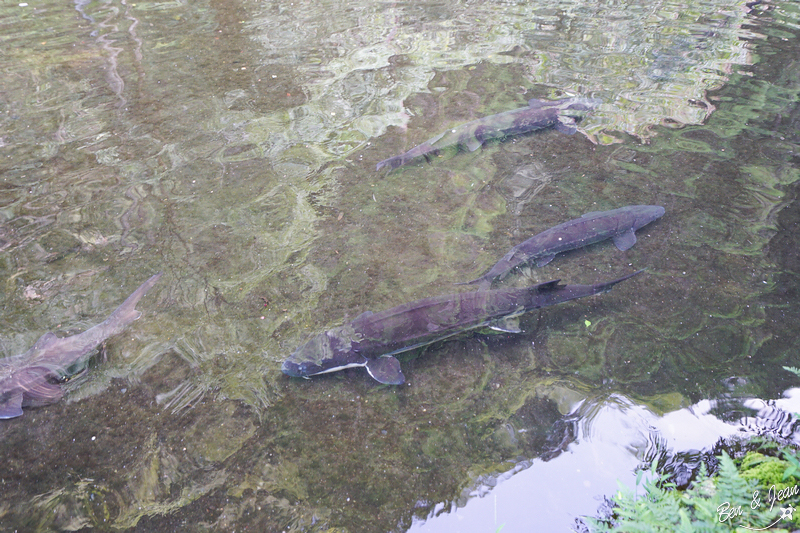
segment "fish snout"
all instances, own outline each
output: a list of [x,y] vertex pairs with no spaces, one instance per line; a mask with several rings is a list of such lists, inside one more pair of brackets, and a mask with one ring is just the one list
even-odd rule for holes
[[592,98],[573,98],[568,104],[565,109],[567,110],[588,112],[594,109],[602,103],[602,99]]
[[651,205],[644,205],[640,206],[636,206],[637,210],[633,229],[637,230],[662,217],[665,213],[665,208],[661,206]]
[[281,367],[281,371],[285,374],[291,377],[304,377],[305,375],[302,370],[302,366],[288,359],[283,362]]

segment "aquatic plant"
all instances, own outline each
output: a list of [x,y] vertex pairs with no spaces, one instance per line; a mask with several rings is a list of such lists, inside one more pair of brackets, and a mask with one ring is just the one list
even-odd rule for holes
[[675,484],[669,481],[670,474],[659,473],[655,462],[648,471],[643,470],[638,473],[634,490],[622,484],[613,498],[614,507],[612,516],[606,519],[586,519],[592,531],[602,532],[621,531],[629,532],[644,531],[730,531],[770,529],[774,531],[797,530],[800,516],[794,516],[793,500],[797,496],[800,479],[800,464],[795,451],[788,448],[778,450],[784,459],[766,453],[776,453],[775,447],[767,445],[764,454],[750,450],[741,460],[734,460],[725,451],[715,457],[720,465],[715,475],[709,476],[705,463],[701,464],[698,474],[692,486],[686,490],[679,490]]

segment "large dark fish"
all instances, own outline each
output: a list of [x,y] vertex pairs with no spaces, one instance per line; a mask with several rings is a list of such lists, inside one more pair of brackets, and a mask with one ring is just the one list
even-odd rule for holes
[[354,367],[365,367],[369,374],[380,383],[398,385],[405,381],[399,362],[393,355],[439,341],[460,333],[480,327],[489,327],[503,331],[520,332],[519,327],[513,322],[514,318],[528,311],[608,291],[615,285],[641,272],[641,270],[615,280],[591,285],[561,285],[555,280],[520,289],[485,290],[428,298],[411,302],[377,313],[365,312],[350,323],[318,334],[301,346],[284,361],[281,371],[292,377],[307,377]]
[[531,99],[528,106],[481,118],[455,127],[415,147],[403,154],[378,162],[376,170],[386,167],[392,170],[420,157],[428,158],[443,149],[455,146],[464,146],[473,152],[486,141],[529,132],[554,126],[561,132],[572,134],[576,131],[576,120],[581,118],[598,105],[601,100],[584,98],[570,98],[553,101]]
[[559,253],[596,243],[611,238],[619,250],[623,251],[632,247],[636,241],[635,231],[664,215],[665,210],[662,206],[644,205],[634,205],[607,211],[586,213],[580,218],[563,223],[547,230],[513,247],[507,254],[482,276],[474,280],[461,284],[471,284],[480,283],[485,287],[489,286],[494,279],[502,277],[519,265],[533,261],[538,266],[545,266]]
[[45,405],[59,400],[63,393],[59,384],[53,382],[66,376],[70,367],[85,361],[94,350],[108,338],[122,332],[126,326],[140,317],[142,313],[134,308],[137,303],[163,274],[159,273],[150,278],[128,297],[106,320],[82,333],[60,339],[51,332],[46,333],[25,353],[21,355],[0,359],[0,419],[9,419],[22,415],[22,407]]

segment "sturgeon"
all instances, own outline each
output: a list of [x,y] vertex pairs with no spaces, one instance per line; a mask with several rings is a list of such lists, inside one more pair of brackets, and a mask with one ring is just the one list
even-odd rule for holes
[[382,161],[377,164],[376,171],[388,166],[390,171],[420,157],[424,157],[429,160],[443,149],[455,146],[464,146],[473,152],[488,140],[502,138],[552,127],[566,134],[573,134],[577,131],[576,122],[602,102],[598,99],[580,98],[570,98],[553,101],[531,99],[528,106],[485,117],[457,126],[438,135],[402,154]]
[[122,332],[125,327],[140,317],[142,313],[134,308],[138,302],[163,274],[159,273],[150,278],[131,294],[106,320],[82,333],[59,339],[53,332],[47,332],[24,354],[0,359],[0,419],[8,419],[22,416],[22,407],[47,405],[60,399],[64,393],[57,381],[69,375],[69,368],[88,360],[87,356],[108,338]]
[[399,362],[394,355],[434,343],[463,332],[483,327],[509,332],[521,332],[515,318],[526,312],[583,297],[607,292],[615,285],[643,272],[640,270],[614,280],[591,285],[562,285],[558,279],[525,288],[485,290],[427,298],[411,302],[377,313],[365,312],[349,323],[318,334],[297,349],[282,363],[282,371],[292,377],[307,377],[355,367],[364,367],[372,378],[383,384],[398,385],[405,381]]
[[471,281],[459,284],[480,284],[487,288],[495,279],[503,277],[516,267],[532,261],[540,267],[551,262],[556,254],[585,246],[608,239],[612,239],[617,248],[622,251],[632,248],[636,241],[635,231],[663,216],[665,212],[664,207],[652,205],[632,205],[608,211],[586,213],[579,218],[561,224],[547,230],[515,246],[482,276]]

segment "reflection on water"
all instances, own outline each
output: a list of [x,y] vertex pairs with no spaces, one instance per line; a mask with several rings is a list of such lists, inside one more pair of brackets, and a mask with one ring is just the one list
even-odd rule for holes
[[[436,72],[473,69],[482,62],[503,66],[521,76],[518,86],[505,79],[502,101],[482,103],[491,113],[511,108],[508,99],[540,83],[566,95],[588,94],[607,101],[605,109],[584,126],[587,132],[598,135],[604,143],[614,139],[600,132],[624,131],[639,136],[649,136],[648,127],[659,123],[692,124],[701,123],[715,107],[705,98],[706,91],[720,86],[735,67],[752,62],[746,43],[758,35],[741,27],[749,10],[742,1],[736,5],[709,2],[687,4],[669,1],[608,4],[565,0],[545,5],[523,2],[506,2],[499,10],[494,2],[434,4],[382,6],[381,10],[343,9],[329,5],[330,18],[319,15],[318,4],[279,3],[247,22],[264,51],[264,70],[292,63],[305,80],[310,102],[302,107],[304,120],[292,120],[289,126],[298,140],[319,139],[323,131],[347,137],[353,148],[360,148],[391,126],[406,128],[412,117],[427,115],[430,110],[409,108],[407,100],[412,94],[444,91],[449,88],[436,82]],[[486,89],[465,79],[454,98],[481,98]],[[338,137],[338,150],[347,150],[345,138]],[[469,121],[477,116],[447,117]]]
[[[196,528],[320,531],[337,526],[348,531],[404,530],[457,500],[457,509],[503,472],[518,472],[476,501],[498,500],[529,472],[554,473],[527,483],[545,497],[557,478],[584,483],[566,458],[603,468],[602,482],[626,477],[645,448],[638,422],[670,411],[689,397],[695,403],[729,393],[729,376],[744,376],[750,397],[773,397],[793,384],[777,368],[796,365],[794,184],[798,180],[796,3],[551,2],[400,3],[390,5],[362,2],[20,2],[0,5],[0,292],[4,329],[0,335],[3,356],[24,353],[42,331],[57,330],[62,337],[89,328],[153,271],[166,274],[141,305],[144,317],[108,343],[86,373],[66,384],[67,399],[3,424],[2,523],[21,530],[134,527],[150,530]],[[524,284],[562,278],[566,283],[592,283],[647,267],[635,286],[522,318],[523,335],[468,336],[415,352],[402,361],[409,384],[378,388],[359,371],[312,380],[288,380],[280,372],[281,361],[312,335],[353,318],[454,289],[452,283],[475,278],[516,243],[585,212],[634,204],[663,204],[667,214],[624,253],[600,244],[520,273],[509,284]],[[580,124],[583,136],[541,131],[386,175],[373,172],[377,163],[457,124],[524,105],[529,98],[599,97],[604,103]],[[541,500],[541,506],[517,515],[552,510],[554,525],[592,511],[575,499]],[[577,398],[609,400],[594,416],[590,401],[568,418]],[[600,480],[585,490],[585,503],[607,492]],[[656,399],[672,398],[669,408],[653,408]]]
[[[711,455],[719,442],[731,444],[766,434],[776,434],[783,445],[800,443],[798,421],[792,413],[800,412],[800,388],[787,390],[782,399],[767,401],[749,398],[703,401],[696,404],[662,414],[655,413],[652,407],[618,394],[579,401],[560,426],[571,438],[567,446],[546,460],[517,460],[512,469],[499,473],[480,475],[448,509],[440,505],[424,520],[415,521],[409,532],[441,531],[493,531],[500,527],[513,531],[544,530],[565,530],[576,516],[594,516],[606,505],[601,495],[612,495],[619,489],[618,480],[630,487],[636,484],[635,468],[643,463],[647,469],[653,460],[674,477],[670,480],[684,486],[700,466],[702,454]],[[734,419],[720,418],[736,412],[745,413]],[[512,428],[521,435],[529,428]],[[555,387],[551,392],[557,396],[564,393]]]

